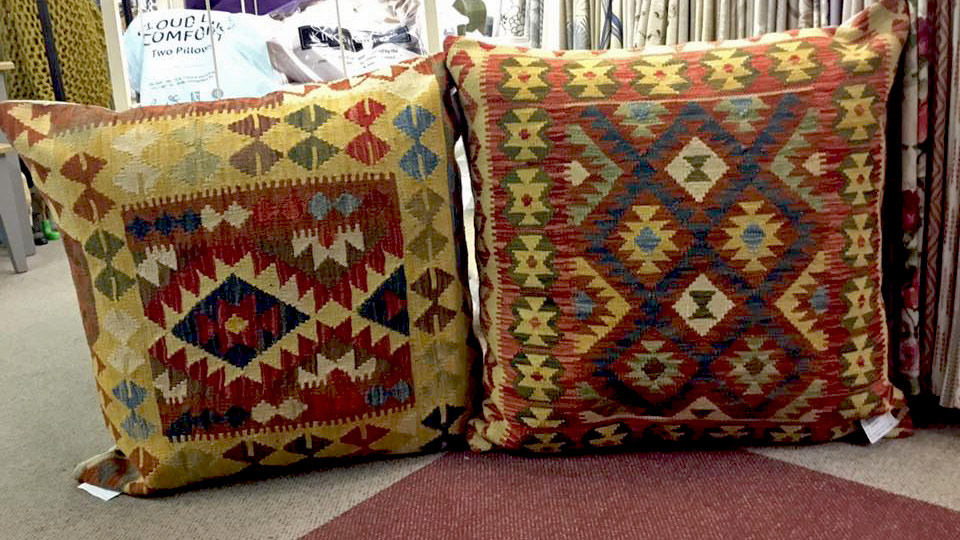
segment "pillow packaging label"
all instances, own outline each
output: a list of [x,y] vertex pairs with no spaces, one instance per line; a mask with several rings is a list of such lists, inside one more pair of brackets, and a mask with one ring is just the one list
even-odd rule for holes
[[[174,9],[143,13],[134,20],[125,32],[124,40],[131,86],[140,94],[140,102],[144,105],[164,105],[212,100],[223,98],[258,97],[278,89],[284,82],[283,77],[273,69],[265,43],[280,23],[267,16],[212,12],[213,41],[210,36],[211,24],[206,11]],[[218,79],[214,66],[214,55],[221,75]]]
[[899,424],[900,420],[889,412],[883,415],[861,420],[861,426],[868,439],[870,444],[874,444],[883,438]]
[[104,488],[87,483],[81,483],[76,487],[100,499],[105,502],[113,499],[122,494],[121,492]]
[[[388,26],[380,24],[369,27],[357,27],[346,22],[342,29],[326,24],[329,20],[325,13],[321,16],[319,11],[309,10],[291,16],[280,23],[280,29],[270,40],[268,45],[271,59],[276,68],[292,81],[303,83],[315,81],[327,81],[365,73],[421,55],[425,52],[420,41],[409,26]],[[341,52],[341,38],[344,43]]]

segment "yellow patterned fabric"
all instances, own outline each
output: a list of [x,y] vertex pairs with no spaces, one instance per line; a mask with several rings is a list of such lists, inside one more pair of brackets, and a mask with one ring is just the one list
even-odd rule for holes
[[[112,101],[105,42],[100,11],[92,0],[48,0],[55,45],[63,81],[66,101],[77,103],[109,107]],[[55,100],[41,23],[37,13],[37,3],[33,0],[0,0],[0,60],[12,60],[17,69],[7,75],[8,97],[14,99]]]
[[455,131],[444,101],[446,77],[441,56],[408,62],[349,81],[295,88],[256,99],[137,109],[118,114],[95,107],[11,102],[0,105],[0,126],[34,171],[40,189],[59,210],[64,241],[78,291],[105,419],[117,442],[118,453],[85,464],[78,473],[82,480],[139,495],[258,467],[307,463],[320,458],[439,450],[463,430],[469,412],[470,318],[462,261],[464,250],[457,167],[451,156]]

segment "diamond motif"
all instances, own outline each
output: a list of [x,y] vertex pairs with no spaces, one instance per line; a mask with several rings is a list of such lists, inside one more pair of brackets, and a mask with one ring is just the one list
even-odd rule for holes
[[848,305],[848,310],[841,322],[848,330],[854,331],[868,327],[874,316],[873,303],[873,297],[875,290],[873,283],[868,276],[862,276],[850,280],[843,286],[843,295]]
[[733,302],[718,288],[713,284],[705,274],[700,274],[684,291],[672,307],[682,317],[685,322],[701,336],[705,336],[734,306]]
[[308,318],[304,313],[231,274],[217,289],[208,295],[188,313],[186,317],[174,326],[172,333],[181,340],[199,347],[236,367],[243,368]]
[[504,185],[509,191],[511,196],[509,205],[506,211],[507,218],[514,224],[518,226],[544,226],[548,222],[552,212],[548,199],[551,181],[548,175],[539,168],[518,168],[507,175],[504,180]]
[[511,328],[512,333],[526,346],[548,347],[557,342],[561,336],[555,327],[559,312],[553,300],[549,298],[530,296],[521,296],[513,305],[515,320],[514,324]]
[[645,400],[655,403],[659,403],[675,395],[696,371],[696,363],[685,357],[666,341],[658,339],[644,339],[635,344],[633,348],[625,353],[622,367],[618,366],[614,368],[621,373],[620,378],[638,392]]
[[735,49],[718,49],[705,55],[702,63],[709,69],[709,74],[705,80],[714,88],[721,91],[739,90],[745,88],[753,79],[756,75],[756,71],[752,69],[750,62],[751,55],[741,50]]
[[816,48],[808,42],[801,40],[793,40],[775,44],[769,54],[776,63],[771,72],[785,83],[789,84],[809,81],[815,78],[822,69],[815,61]]
[[689,87],[690,83],[684,76],[687,66],[687,62],[672,55],[645,57],[634,64],[633,68],[639,75],[634,85],[639,92],[653,96],[674,95]]
[[781,239],[777,237],[777,233],[784,222],[775,219],[775,214],[761,211],[765,203],[761,200],[739,202],[738,204],[743,213],[739,215],[731,215],[726,219],[731,225],[723,229],[728,238],[722,247],[722,251],[733,251],[732,259],[735,263],[744,264],[743,271],[749,274],[766,272],[767,268],[764,264],[764,260],[777,257],[777,253],[770,249],[784,245]]
[[869,153],[850,153],[841,165],[840,170],[847,179],[846,186],[841,193],[847,201],[854,205],[862,205],[867,203],[867,195],[874,192],[875,188],[871,180],[871,176],[873,168],[873,159]]
[[548,355],[531,353],[521,353],[516,356],[511,364],[517,372],[517,376],[514,382],[514,387],[521,396],[532,401],[549,402],[556,400],[562,393],[562,388],[557,384],[564,371],[562,364]]
[[867,333],[854,336],[843,348],[841,356],[845,368],[841,375],[849,386],[856,386],[870,383],[875,376],[878,367],[873,362],[874,350],[874,344]]
[[535,288],[542,289],[548,287],[553,281],[553,245],[545,235],[530,234],[532,235],[520,235],[513,239],[507,247],[512,259],[511,272],[514,282],[524,288]]
[[579,354],[585,353],[616,326],[629,310],[629,304],[582,258],[576,258],[573,262],[574,276],[570,285],[573,291],[572,304],[573,314],[576,320],[576,327],[570,331],[574,341],[574,350]]
[[617,83],[609,76],[614,67],[610,62],[595,58],[570,63],[564,68],[571,79],[564,88],[572,97],[580,99],[589,98],[607,98],[617,90]]
[[739,96],[737,97],[732,97],[717,104],[716,109],[719,112],[723,112],[728,113],[723,123],[734,124],[739,132],[752,132],[757,129],[753,125],[763,120],[763,115],[760,113],[770,107],[758,96]]
[[874,228],[872,216],[866,213],[853,215],[844,220],[843,231],[847,237],[843,254],[843,260],[852,267],[857,268],[868,266],[874,252],[872,239]]
[[866,140],[872,137],[878,126],[877,120],[872,110],[875,94],[871,88],[864,84],[838,88],[836,95],[837,103],[843,112],[837,115],[836,129],[843,135],[853,142]]
[[670,262],[671,258],[668,253],[676,253],[679,249],[673,238],[677,233],[669,219],[654,219],[660,210],[658,205],[634,205],[627,214],[629,216],[622,221],[617,233],[622,241],[619,250],[628,260],[638,266],[640,274],[649,274],[659,277],[664,270],[658,263]]
[[879,65],[882,57],[867,43],[850,43],[838,42],[834,44],[834,48],[840,56],[839,63],[852,74],[864,74],[874,72]]
[[727,368],[720,376],[727,380],[732,386],[750,406],[757,406],[768,399],[772,384],[781,381],[791,364],[783,355],[783,349],[774,342],[768,342],[768,337],[755,335],[742,338],[733,345],[724,359],[716,364],[720,369]]
[[680,151],[668,165],[666,170],[675,181],[679,184],[698,202],[702,202],[708,192],[729,169],[726,163],[707,145],[698,137],[693,137]]
[[624,118],[621,123],[625,125],[636,126],[632,132],[632,136],[638,138],[653,138],[655,135],[651,128],[664,125],[664,121],[662,117],[668,113],[667,109],[662,104],[655,102],[627,102],[620,105],[616,110],[615,114]]
[[527,162],[542,159],[549,153],[551,145],[544,133],[550,123],[550,116],[541,108],[520,108],[510,110],[502,117],[501,124],[508,137],[502,144],[503,151],[512,160],[520,162]]
[[545,97],[550,88],[543,79],[543,75],[549,68],[542,60],[532,57],[512,57],[506,59],[501,65],[501,70],[508,76],[498,87],[504,96],[513,101],[539,101]]

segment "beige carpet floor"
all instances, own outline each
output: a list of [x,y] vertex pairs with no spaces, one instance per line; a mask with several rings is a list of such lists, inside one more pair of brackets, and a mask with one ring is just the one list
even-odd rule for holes
[[[8,257],[0,250],[0,539],[65,538],[75,539],[156,538],[292,539],[308,533],[436,460],[434,455],[366,463],[296,475],[193,490],[166,497],[146,500],[122,496],[109,502],[100,501],[77,489],[70,473],[76,463],[112,445],[97,406],[93,380],[76,299],[61,244],[53,242],[29,260],[31,271],[21,275],[13,274]],[[763,455],[898,494],[960,511],[960,429],[925,430],[906,440],[883,441],[869,448],[838,442],[815,447],[753,449]]]

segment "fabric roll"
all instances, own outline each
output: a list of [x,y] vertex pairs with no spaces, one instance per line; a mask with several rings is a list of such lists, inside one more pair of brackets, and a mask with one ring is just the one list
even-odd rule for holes
[[789,6],[789,0],[778,0],[777,7],[776,30],[777,32],[785,31],[788,27],[789,20],[788,13],[790,11]]
[[[960,346],[956,343],[960,338],[957,320],[960,316],[960,287],[957,282],[960,278],[960,247],[957,242],[960,237],[960,174],[960,102],[960,47],[953,47],[950,68],[951,72],[950,87],[945,166],[946,172],[942,238],[942,245],[937,322],[935,329],[935,339],[932,363],[932,384],[934,393],[939,394],[941,405],[960,408]],[[952,4],[950,12],[951,43],[956,43],[960,37],[960,5]]]
[[720,40],[731,39],[733,36],[731,31],[733,26],[731,19],[731,14],[732,0],[718,0],[716,23],[716,39]]
[[927,195],[925,241],[925,274],[923,304],[923,322],[920,370],[920,382],[930,381],[938,317],[938,304],[940,296],[941,247],[943,216],[944,180],[946,172],[945,163],[947,140],[947,120],[950,109],[948,105],[951,77],[950,73],[952,61],[950,54],[951,42],[950,7],[948,2],[936,2],[933,14],[932,59],[931,79],[932,97],[930,104],[931,133],[931,166],[926,189]]
[[538,48],[541,47],[542,41],[543,15],[543,0],[527,0],[527,17],[526,21],[527,27],[527,35],[529,39],[530,46]]
[[[924,145],[926,141],[927,125],[925,115],[921,122],[921,109],[926,115],[927,81],[928,62],[925,54],[920,54],[918,31],[920,23],[926,16],[927,0],[910,0],[910,31],[913,38],[906,43],[901,61],[903,71],[901,117],[901,162],[902,224],[903,270],[900,286],[901,294],[899,371],[910,381],[912,393],[919,393],[920,347],[919,293],[922,256],[924,201],[923,188],[925,184],[926,152]],[[925,36],[919,36],[919,40],[927,40]]]
[[[768,27],[769,19],[769,15],[771,4],[767,2],[760,2],[755,5],[752,21],[752,26],[749,34],[751,37],[760,35],[767,32],[766,28]],[[775,10],[775,3],[773,6]]]
[[691,4],[690,0],[680,0],[679,3],[676,19],[671,21],[671,24],[677,27],[677,43],[685,43],[690,41],[690,34]]
[[666,0],[653,0],[647,18],[647,23],[645,35],[645,42],[652,45],[658,45],[666,42],[666,30],[665,25],[667,20],[666,7],[667,9]]
[[841,14],[842,12],[843,0],[830,0],[830,9],[829,24],[832,26],[840,25],[844,19],[842,19]]
[[813,27],[814,15],[814,0],[799,0],[798,7],[798,23],[797,28],[808,28]]
[[674,45],[679,43],[680,31],[680,23],[681,17],[679,13],[681,4],[688,5],[687,0],[669,0],[667,10],[665,23],[666,29],[666,37],[665,44]]

